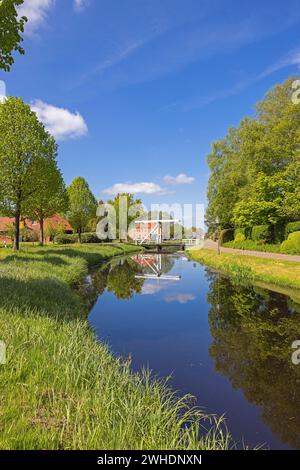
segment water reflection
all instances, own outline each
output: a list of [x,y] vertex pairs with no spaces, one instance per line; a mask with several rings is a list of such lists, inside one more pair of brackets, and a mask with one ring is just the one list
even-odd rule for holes
[[291,347],[292,342],[300,336],[300,306],[294,303],[288,297],[254,287],[245,287],[232,284],[228,279],[220,277],[219,274],[207,271],[207,277],[209,281],[209,292],[207,297],[211,307],[209,314],[209,323],[213,341],[209,349],[210,355],[214,358],[216,370],[228,377],[234,389],[242,389],[247,399],[261,408],[263,421],[279,436],[282,442],[289,443],[295,448],[300,448],[300,368],[292,364],[291,359],[292,352]]
[[[189,262],[181,256],[149,254],[121,259],[116,259],[92,271],[82,289],[91,314],[89,318],[99,337],[108,343],[117,355],[132,356],[134,371],[148,365],[156,374],[165,376],[172,374],[174,387],[183,392],[195,395],[198,405],[205,407],[206,411],[219,414],[226,413],[229,427],[237,440],[241,441],[241,435],[251,445],[267,442],[272,448],[300,448],[300,366],[293,365],[291,344],[300,337],[300,305],[292,301],[289,297],[256,287],[236,285],[228,279],[197,264]],[[181,280],[173,282],[172,277]]]

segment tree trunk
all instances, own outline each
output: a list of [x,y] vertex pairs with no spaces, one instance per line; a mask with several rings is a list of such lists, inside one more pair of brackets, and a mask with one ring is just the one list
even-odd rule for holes
[[78,231],[78,240],[81,245],[81,228],[79,228]]
[[19,251],[19,246],[20,228],[20,211],[18,208],[17,211],[15,215],[15,229],[14,244],[14,248],[13,246],[14,251]]
[[42,216],[39,221],[40,225],[40,243],[43,247],[44,243],[44,220]]

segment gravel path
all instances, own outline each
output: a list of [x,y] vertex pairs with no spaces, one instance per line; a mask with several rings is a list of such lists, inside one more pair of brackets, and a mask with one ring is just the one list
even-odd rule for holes
[[[229,253],[245,255],[257,257],[262,258],[267,258],[281,260],[289,261],[300,262],[300,256],[296,255],[288,255],[276,253],[267,252],[253,251],[234,249],[225,247],[221,247],[221,253]],[[217,250],[217,243],[207,238],[204,242],[203,247],[209,249]]]

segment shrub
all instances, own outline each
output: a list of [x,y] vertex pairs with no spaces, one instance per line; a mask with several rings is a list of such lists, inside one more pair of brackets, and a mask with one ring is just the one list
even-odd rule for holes
[[221,231],[220,236],[220,241],[222,245],[225,243],[226,243],[233,240],[234,238],[234,230],[232,229],[225,229]]
[[240,234],[244,235],[244,239],[251,239],[251,234],[252,228],[250,227],[247,227],[243,228],[239,228],[235,229],[234,234],[234,240]]
[[234,241],[237,242],[244,242],[246,239],[245,235],[242,233],[237,233],[235,236]]
[[92,233],[85,233],[81,234],[81,242],[84,243],[101,243],[101,241],[98,237],[96,233],[90,232]]
[[60,234],[55,237],[55,242],[59,244],[65,244],[63,245],[69,244],[73,244],[78,242],[78,235],[76,234]]
[[273,231],[271,226],[267,225],[257,225],[252,228],[252,240],[261,243],[271,243],[273,240]]
[[284,241],[281,245],[281,251],[282,253],[293,254],[300,254],[300,231],[296,231],[298,232],[291,233],[288,238],[288,239]]
[[300,231],[300,221],[294,221],[296,222],[291,222],[286,224],[285,229],[285,239],[289,239],[288,238],[291,233]]

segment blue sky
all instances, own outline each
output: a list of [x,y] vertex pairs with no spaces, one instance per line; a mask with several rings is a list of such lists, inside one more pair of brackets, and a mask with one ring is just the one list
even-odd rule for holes
[[34,108],[59,142],[59,163],[68,185],[77,175],[85,176],[97,198],[108,198],[113,191],[125,189],[135,192],[147,203],[204,203],[209,169],[205,162],[212,142],[224,135],[229,127],[237,124],[243,116],[253,114],[255,102],[262,97],[271,86],[299,73],[300,57],[300,12],[298,0],[270,1],[198,0],[26,0],[23,9],[29,18],[24,44],[26,56],[17,56],[15,65],[10,73],[0,73],[0,79],[6,82],[7,94],[20,96]]

